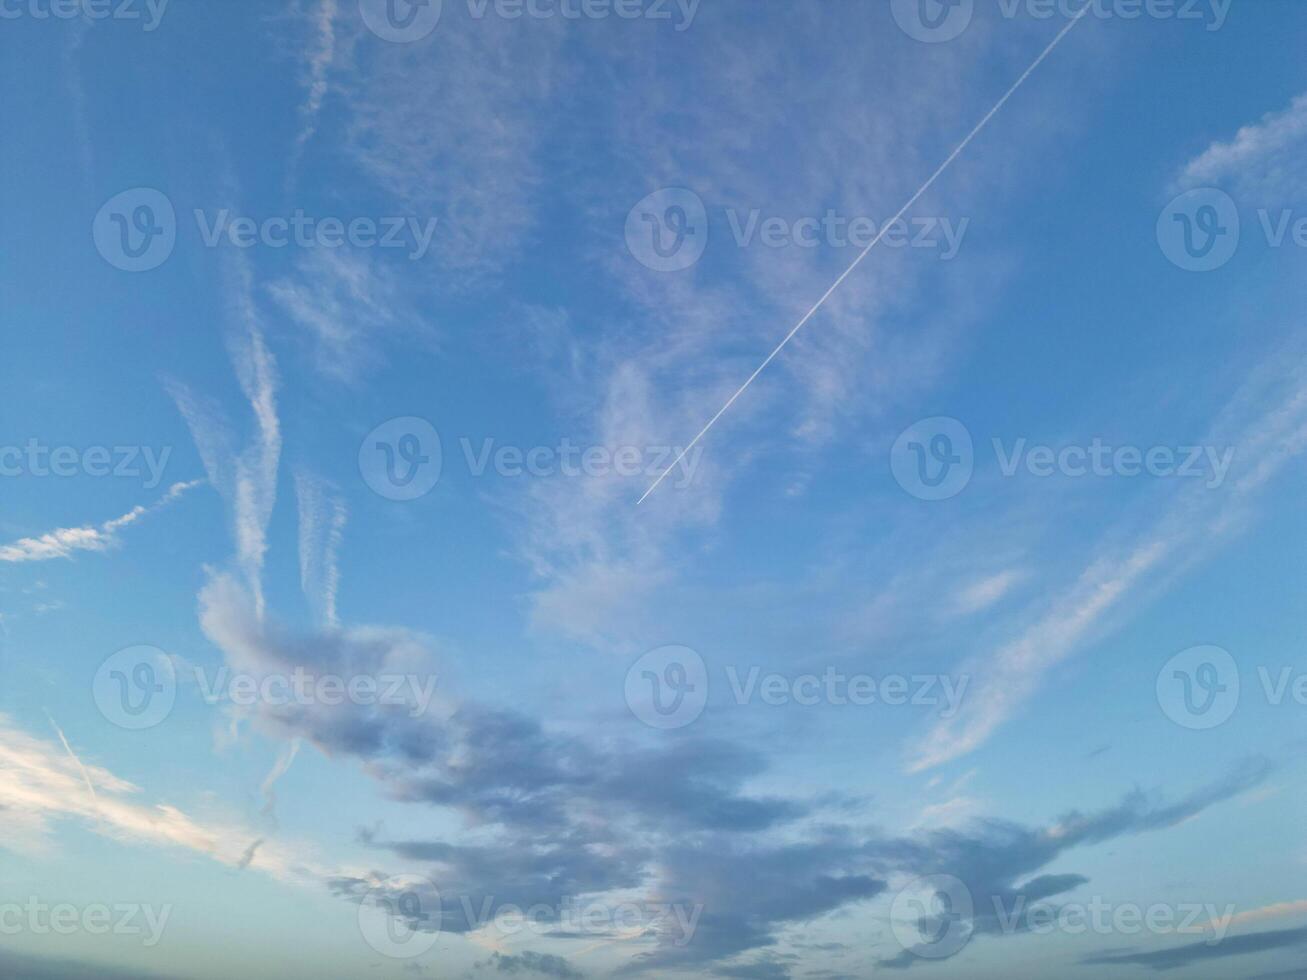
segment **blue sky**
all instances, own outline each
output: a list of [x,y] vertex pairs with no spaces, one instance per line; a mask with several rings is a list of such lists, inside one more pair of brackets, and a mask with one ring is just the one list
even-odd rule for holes
[[683,977],[1298,977],[1307,940],[1305,512],[1307,349],[1301,322],[1307,240],[1307,10],[1293,0],[1070,3],[912,0],[791,4],[631,0],[253,2],[0,0],[3,85],[0,444],[0,974],[24,978]]

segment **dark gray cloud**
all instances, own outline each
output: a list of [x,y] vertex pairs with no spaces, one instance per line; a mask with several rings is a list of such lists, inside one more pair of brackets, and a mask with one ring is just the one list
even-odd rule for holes
[[830,830],[820,840],[789,844],[767,844],[729,834],[707,834],[695,840],[670,843],[658,856],[659,889],[670,901],[704,907],[692,942],[680,946],[675,936],[660,936],[657,948],[632,960],[632,971],[684,968],[715,961],[773,944],[778,927],[808,921],[849,904],[874,897],[886,891],[887,883],[869,872],[861,840],[845,830]]
[[557,978],[555,980],[580,980],[585,976],[582,972],[574,968],[565,958],[555,955],[525,951],[519,954],[510,955],[495,953],[488,960],[475,964],[478,968],[494,970],[499,973],[515,975],[526,974]]
[[[1145,952],[1108,952],[1084,958],[1079,962],[1086,965],[1145,966],[1160,971],[1175,969],[1206,961],[1307,945],[1307,926],[1224,938],[1221,942],[1213,944],[1198,942],[1170,949]],[[1301,970],[1299,974],[1283,974],[1289,976],[1304,974]]]
[[100,964],[68,959],[55,959],[8,951],[0,950],[0,976],[12,980],[188,980],[177,974],[159,974],[138,969],[122,970]]
[[[693,930],[649,926],[632,943],[626,973],[733,970],[721,976],[788,976],[792,963],[773,951],[783,931],[882,895],[893,877],[947,874],[961,880],[974,896],[973,936],[1002,933],[996,901],[1006,910],[1052,899],[1086,883],[1078,873],[1041,873],[1069,849],[1173,826],[1266,779],[1268,764],[1256,760],[1172,804],[1135,789],[1114,806],[1090,813],[1071,811],[1047,828],[994,820],[902,838],[883,838],[840,825],[812,826],[816,817],[848,819],[841,809],[751,793],[748,784],[767,770],[764,754],[735,742],[665,732],[654,746],[604,732],[585,737],[552,730],[519,712],[472,703],[444,704],[416,714],[407,706],[293,704],[255,708],[253,723],[279,737],[304,739],[329,755],[355,758],[394,800],[452,809],[478,832],[476,845],[455,840],[387,840],[372,832],[363,841],[388,854],[392,872],[426,874],[439,888],[441,916],[413,926],[465,933],[488,921],[504,905],[555,910],[621,890],[697,913]],[[358,628],[295,634],[256,614],[251,600],[232,579],[217,577],[200,596],[203,627],[236,668],[254,673],[305,669],[347,674],[431,668],[425,639],[404,629]],[[366,876],[330,881],[332,892],[356,902],[386,879],[381,871]],[[909,953],[883,959],[882,966],[908,966],[921,960]],[[1029,928],[1021,913],[1009,931]]]
[[791,976],[791,963],[778,958],[764,958],[738,965],[718,967],[711,972],[716,976],[746,980],[785,980]]
[[[1121,836],[1168,829],[1264,781],[1272,770],[1268,761],[1254,758],[1241,763],[1235,770],[1172,804],[1157,802],[1138,789],[1126,795],[1119,804],[1090,814],[1071,810],[1048,827],[1034,828],[999,820],[979,821],[966,830],[939,829],[914,838],[870,843],[867,850],[880,865],[921,876],[947,875],[960,880],[969,892],[974,909],[969,925],[971,936],[990,936],[1028,932],[1032,907],[1070,892],[1090,880],[1075,873],[1036,874],[1065,852],[1076,847],[1100,843]],[[906,968],[926,962],[909,950],[879,961],[884,968]],[[925,933],[933,932],[940,923],[926,915],[919,923]]]

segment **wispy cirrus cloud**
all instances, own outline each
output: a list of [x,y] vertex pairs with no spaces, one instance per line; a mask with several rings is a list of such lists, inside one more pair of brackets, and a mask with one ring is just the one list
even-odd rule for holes
[[174,483],[159,500],[149,505],[138,505],[125,514],[97,525],[59,528],[36,537],[26,538],[0,547],[0,562],[21,563],[73,557],[78,551],[106,552],[119,543],[118,532],[179,498],[186,492],[204,482],[204,480]]
[[1101,548],[1082,565],[1076,578],[1025,614],[1027,618],[1010,641],[990,653],[970,658],[963,668],[974,678],[967,702],[955,716],[941,720],[919,741],[909,745],[910,767],[914,772],[931,768],[973,752],[1039,690],[1047,671],[1082,648],[1110,617],[1207,554],[1234,529],[1248,519],[1257,494],[1293,459],[1307,449],[1307,363],[1294,351],[1281,352],[1259,368],[1219,416],[1203,444],[1238,447],[1230,478],[1219,490],[1193,486],[1169,496],[1159,514],[1149,517],[1128,516],[1109,538],[1129,542]]
[[1288,108],[1269,113],[1256,123],[1241,128],[1230,142],[1216,142],[1184,167],[1176,183],[1183,187],[1228,183],[1244,194],[1265,196],[1267,204],[1307,193],[1307,179],[1300,164],[1307,147],[1307,92],[1296,97]]
[[301,585],[304,595],[314,610],[319,624],[332,629],[340,625],[336,605],[340,582],[338,554],[342,542],[347,516],[346,506],[337,489],[330,483],[305,471],[296,474],[295,482],[299,509],[299,550]]
[[278,375],[275,360],[265,341],[255,294],[252,270],[246,260],[233,256],[227,264],[229,312],[232,325],[227,344],[236,377],[255,422],[251,441],[238,452],[230,422],[217,402],[193,392],[187,385],[173,380],[166,385],[189,427],[211,483],[230,503],[236,549],[236,559],[261,613],[263,607],[262,572],[267,546],[267,529],[276,500],[282,437],[277,408]]
[[1079,962],[1085,965],[1117,967],[1142,966],[1158,971],[1165,971],[1213,961],[1283,949],[1307,947],[1307,926],[1294,929],[1276,930],[1225,938],[1220,944],[1197,942],[1168,949],[1143,952],[1137,951],[1119,951],[1102,953],[1083,958]]
[[406,329],[413,338],[423,333],[420,327],[404,327],[409,315],[395,276],[365,251],[342,249],[313,249],[297,260],[293,272],[269,283],[266,290],[278,307],[306,335],[313,365],[322,374],[333,381],[354,384],[383,363],[383,340]]
[[303,885],[320,883],[342,874],[342,868],[322,864],[298,846],[268,841],[253,849],[250,842],[259,835],[236,821],[197,819],[172,804],[138,802],[143,789],[79,755],[56,725],[58,743],[38,738],[18,727],[9,717],[0,714],[0,809],[4,814],[7,831],[0,845],[25,851],[45,849],[56,822],[73,821],[92,832],[127,845],[176,849],[198,854],[237,869],[252,867],[284,882]]
[[316,132],[317,118],[329,89],[329,73],[336,54],[335,19],[338,12],[338,0],[315,0],[315,7],[310,16],[313,33],[305,65],[306,97],[300,111],[301,127],[296,139],[296,158]]

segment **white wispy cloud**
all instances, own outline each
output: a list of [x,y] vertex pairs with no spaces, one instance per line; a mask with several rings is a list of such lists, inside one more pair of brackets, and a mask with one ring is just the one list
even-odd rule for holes
[[960,590],[955,599],[955,606],[959,612],[966,614],[977,612],[987,608],[998,602],[1026,577],[1024,570],[1007,569],[970,583]]
[[299,553],[301,586],[321,625],[330,628],[338,627],[337,600],[340,578],[338,555],[347,518],[347,510],[343,500],[331,484],[306,472],[295,474],[299,512]]
[[[343,249],[312,249],[298,259],[293,272],[268,284],[267,292],[291,321],[302,329],[308,341],[314,366],[326,377],[351,384],[384,361],[379,347],[384,334],[397,333],[405,307],[396,280],[384,267],[365,253]],[[408,332],[416,335],[421,329],[414,325]]]
[[[592,222],[593,259],[619,297],[620,324],[596,339],[585,323],[572,323],[574,347],[585,352],[566,366],[564,399],[574,403],[577,390],[595,393],[590,405],[567,407],[585,421],[582,436],[598,445],[685,446],[847,266],[856,252],[837,245],[773,248],[736,242],[737,222],[834,214],[885,222],[1004,90],[995,85],[987,100],[976,91],[977,63],[964,56],[926,67],[868,26],[868,59],[825,59],[833,38],[883,14],[870,7],[829,19],[816,11],[796,18],[783,38],[729,7],[703,11],[715,30],[665,51],[637,31],[591,54],[614,63],[614,114],[597,118],[623,167],[583,176],[565,190]],[[692,487],[670,493],[665,485],[630,513],[652,478],[571,481],[572,486],[531,487],[528,559],[544,581],[533,597],[535,621],[590,641],[636,635],[643,624],[636,607],[679,579],[678,558],[713,532],[736,490],[767,460],[767,482],[747,485],[754,492],[805,486],[828,461],[827,450],[882,423],[886,410],[927,389],[963,347],[958,339],[982,314],[1002,277],[1000,262],[968,253],[967,262],[941,263],[918,249],[877,249],[705,439]],[[703,199],[709,218],[708,250],[697,266],[674,275],[648,270],[631,256],[621,233],[630,206],[659,187],[688,187]],[[1015,125],[1003,119],[1004,149],[976,147],[908,215],[973,215],[1015,187],[1008,164],[1014,156],[1038,152],[1045,139],[1038,127]],[[1010,112],[1039,118],[1046,96],[1025,90]],[[798,64],[811,55],[827,67],[819,78],[773,66]],[[883,88],[892,77],[894,97],[868,102],[865,91]],[[1041,36],[1032,34],[1026,63],[1041,50]],[[642,590],[643,598],[613,586],[620,580]],[[801,121],[776,107],[803,105]]]
[[[18,563],[71,557],[78,551],[103,552],[118,544],[118,532],[170,503],[205,481],[198,480],[173,484],[161,499],[150,505],[138,505],[125,514],[97,525],[59,528],[36,537],[23,538],[9,545],[0,546],[0,562]],[[47,611],[57,607],[49,606],[38,611]]]
[[555,113],[557,92],[576,67],[561,54],[569,33],[561,19],[532,22],[531,29],[500,17],[476,18],[447,3],[438,31],[424,41],[408,45],[378,44],[356,17],[348,59],[341,57],[338,91],[345,119],[339,145],[403,214],[441,220],[430,256],[443,284],[459,287],[494,277],[521,254],[549,198],[537,192],[550,184],[543,144],[560,117]]
[[[1301,164],[1307,145],[1307,92],[1295,98],[1288,108],[1269,113],[1256,123],[1241,128],[1230,142],[1216,142],[1185,166],[1177,183],[1184,187],[1230,183],[1241,192],[1282,200],[1290,195],[1307,192],[1307,177]],[[1254,202],[1269,204],[1272,200]]]
[[[1231,478],[1220,490],[1194,486],[1176,492],[1160,515],[1143,532],[1117,535],[1131,538],[1130,545],[1106,547],[1085,564],[1074,581],[1053,595],[1011,641],[989,654],[973,658],[960,668],[974,678],[965,705],[954,717],[937,722],[920,743],[910,746],[910,769],[918,772],[973,752],[1037,692],[1048,670],[1079,650],[1112,613],[1206,555],[1215,544],[1249,517],[1253,496],[1293,458],[1307,449],[1307,362],[1285,353],[1255,373],[1243,392],[1229,404],[1203,443],[1238,447]],[[1288,370],[1275,370],[1274,365],[1287,361]]]
[[167,385],[193,436],[211,484],[226,498],[231,509],[238,563],[261,611],[263,607],[262,572],[267,546],[267,529],[276,500],[282,437],[277,408],[278,375],[275,360],[266,344],[255,299],[252,270],[244,259],[232,258],[228,265],[230,313],[233,325],[227,344],[237,380],[254,418],[254,434],[244,449],[237,453],[232,429],[222,409],[213,400],[196,395],[186,385],[173,381]]
[[[0,714],[0,808],[5,816],[7,833],[0,837],[0,848],[45,849],[56,821],[73,821],[106,838],[133,846],[172,848],[197,853],[236,869],[250,865],[249,842],[255,835],[251,829],[235,822],[198,820],[167,803],[137,803],[141,788],[99,766],[82,760],[58,728],[59,745],[31,735]],[[321,864],[300,846],[265,842],[253,866],[279,880],[302,885],[321,884],[341,871]]]
[[313,34],[305,63],[307,94],[300,113],[302,121],[296,144],[296,154],[300,152],[316,131],[317,118],[329,88],[329,73],[336,54],[335,21],[338,9],[337,0],[316,0],[316,7],[311,15]]

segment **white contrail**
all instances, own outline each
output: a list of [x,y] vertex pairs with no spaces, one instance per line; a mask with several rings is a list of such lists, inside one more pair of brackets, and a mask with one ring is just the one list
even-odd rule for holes
[[888,222],[884,223],[879,232],[762,362],[667,468],[654,481],[637,502],[637,506],[643,502],[681,460],[700,440],[802,328],[878,243],[884,235],[937,180],[998,112],[1092,6],[1087,4],[1057,35],[922,185]]
[[63,731],[47,710],[46,715],[68,755],[80,772],[84,780],[95,809],[99,811],[99,800],[88,772],[83,764],[71,747]]

